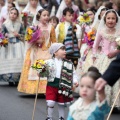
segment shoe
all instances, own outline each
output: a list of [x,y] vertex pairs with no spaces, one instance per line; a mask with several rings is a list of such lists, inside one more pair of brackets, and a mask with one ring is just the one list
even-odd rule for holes
[[60,117],[59,120],[64,120],[64,118],[62,117]]
[[46,120],[52,120],[52,118],[48,117],[47,116]]

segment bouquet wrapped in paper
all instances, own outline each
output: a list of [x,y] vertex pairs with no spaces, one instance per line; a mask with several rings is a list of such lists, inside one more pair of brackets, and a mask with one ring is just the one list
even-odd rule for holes
[[25,40],[29,42],[27,43],[32,43],[39,39],[41,34],[41,32],[39,28],[37,27],[39,26],[31,26],[29,27],[28,27],[26,31]]
[[38,72],[40,75],[40,77],[47,77],[49,73],[49,67],[47,63],[43,60],[39,59],[38,61],[37,59],[31,67],[37,71],[38,71]]
[[8,40],[1,32],[0,34],[0,45],[6,47],[8,44]]

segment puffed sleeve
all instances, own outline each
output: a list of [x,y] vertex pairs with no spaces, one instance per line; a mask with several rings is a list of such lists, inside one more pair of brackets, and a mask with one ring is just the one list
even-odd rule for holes
[[93,56],[96,56],[100,42],[102,41],[102,36],[98,31],[96,37],[96,38],[93,45]]
[[110,109],[110,107],[108,105],[107,101],[105,100],[101,103],[99,103],[95,110],[94,110],[88,118],[87,120],[104,120],[108,113],[109,113]]
[[76,25],[77,29],[76,34],[76,36],[79,42],[81,40],[82,30],[80,26],[78,25]]
[[57,41],[58,41],[59,31],[59,24],[58,24],[55,30],[56,36]]
[[56,36],[54,27],[52,25],[50,36],[50,40],[52,43],[56,42]]

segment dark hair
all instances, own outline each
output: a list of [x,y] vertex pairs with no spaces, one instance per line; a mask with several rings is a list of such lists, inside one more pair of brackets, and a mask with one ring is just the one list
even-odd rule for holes
[[92,13],[93,11],[94,16],[96,12],[96,11],[93,6],[92,8],[88,8],[85,12],[91,11]]
[[68,11],[71,15],[72,14],[74,13],[74,10],[71,8],[68,7],[63,10],[63,14],[65,17]]
[[43,11],[48,11],[49,14],[49,11],[45,9],[40,9],[37,14],[36,17],[36,18],[39,22],[39,20]]
[[19,12],[17,8],[14,7],[10,9],[10,13],[12,10],[16,10],[17,12],[17,18],[19,16]]
[[93,79],[95,83],[95,81],[100,77],[101,77],[101,74],[97,68],[92,66],[92,67],[89,68],[87,73],[84,74],[81,78],[89,76],[87,77],[89,77]]
[[118,17],[115,11],[114,10],[111,10],[107,11],[104,18],[104,22],[106,23],[106,17],[108,13],[114,13],[116,16],[116,24],[118,21]]
[[108,1],[105,1],[104,4],[106,8],[111,9],[112,9],[112,7],[113,3]]
[[109,8],[105,8],[101,9],[101,11],[98,17],[99,20],[101,20],[101,16],[100,15],[102,11],[107,11],[108,9]]
[[12,5],[12,7],[16,7],[14,3],[12,2],[7,3]]
[[59,19],[55,16],[51,16],[53,17],[50,17],[49,21],[51,21],[52,20],[57,22],[57,25],[59,23]]

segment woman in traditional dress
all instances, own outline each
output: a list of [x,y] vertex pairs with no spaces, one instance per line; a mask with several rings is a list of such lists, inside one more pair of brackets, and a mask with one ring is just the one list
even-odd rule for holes
[[[96,66],[99,70],[103,74],[111,62],[113,60],[114,60],[117,55],[120,51],[120,50],[117,49],[117,45],[116,38],[118,38],[120,35],[119,26],[120,28],[120,19],[116,11],[112,9],[110,10],[108,10],[103,17],[100,22],[100,24],[98,28],[96,38],[93,47],[93,58],[94,66]],[[111,88],[108,85],[106,88],[107,99],[110,105],[112,105],[115,98],[116,94],[120,88],[120,81],[119,81],[113,86],[115,87]],[[118,100],[116,103],[116,107],[120,107],[120,96]],[[99,45],[101,42],[101,50],[100,52],[99,49]],[[99,53],[97,52],[99,51]]]
[[[38,80],[39,79],[36,71],[31,68],[31,66],[34,62],[35,60],[39,59],[46,60],[50,58],[51,58],[50,53],[49,55],[48,49],[51,45],[52,43],[56,42],[55,32],[54,27],[50,24],[49,23],[49,12],[46,10],[43,9],[39,10],[37,15],[36,17],[39,22],[38,27],[39,27],[41,32],[38,34],[37,34],[36,38],[38,35],[38,39],[34,38],[33,39],[31,43],[32,44],[27,44],[26,51],[26,55],[22,72],[20,81],[18,87],[18,91],[21,92],[29,94],[35,94],[36,92],[36,91]],[[46,92],[46,88],[47,80],[46,78],[41,78],[41,80],[39,86],[38,93],[44,93]]]
[[36,20],[32,20],[36,17],[37,12],[41,9],[42,9],[42,8],[38,0],[29,0],[28,3],[22,12],[25,13],[29,14],[28,15],[27,22],[27,26],[29,26],[33,24],[35,24],[35,22],[32,22]]
[[9,82],[10,85],[13,85],[13,83],[18,83],[19,81],[20,75],[22,68],[24,56],[24,44],[23,40],[24,36],[23,30],[23,26],[20,20],[19,15],[19,11],[15,8],[11,8],[9,12],[9,16],[7,20],[3,23],[2,28],[2,33],[7,37],[8,41],[8,45],[6,47],[2,46],[0,48],[0,81],[5,81]]

